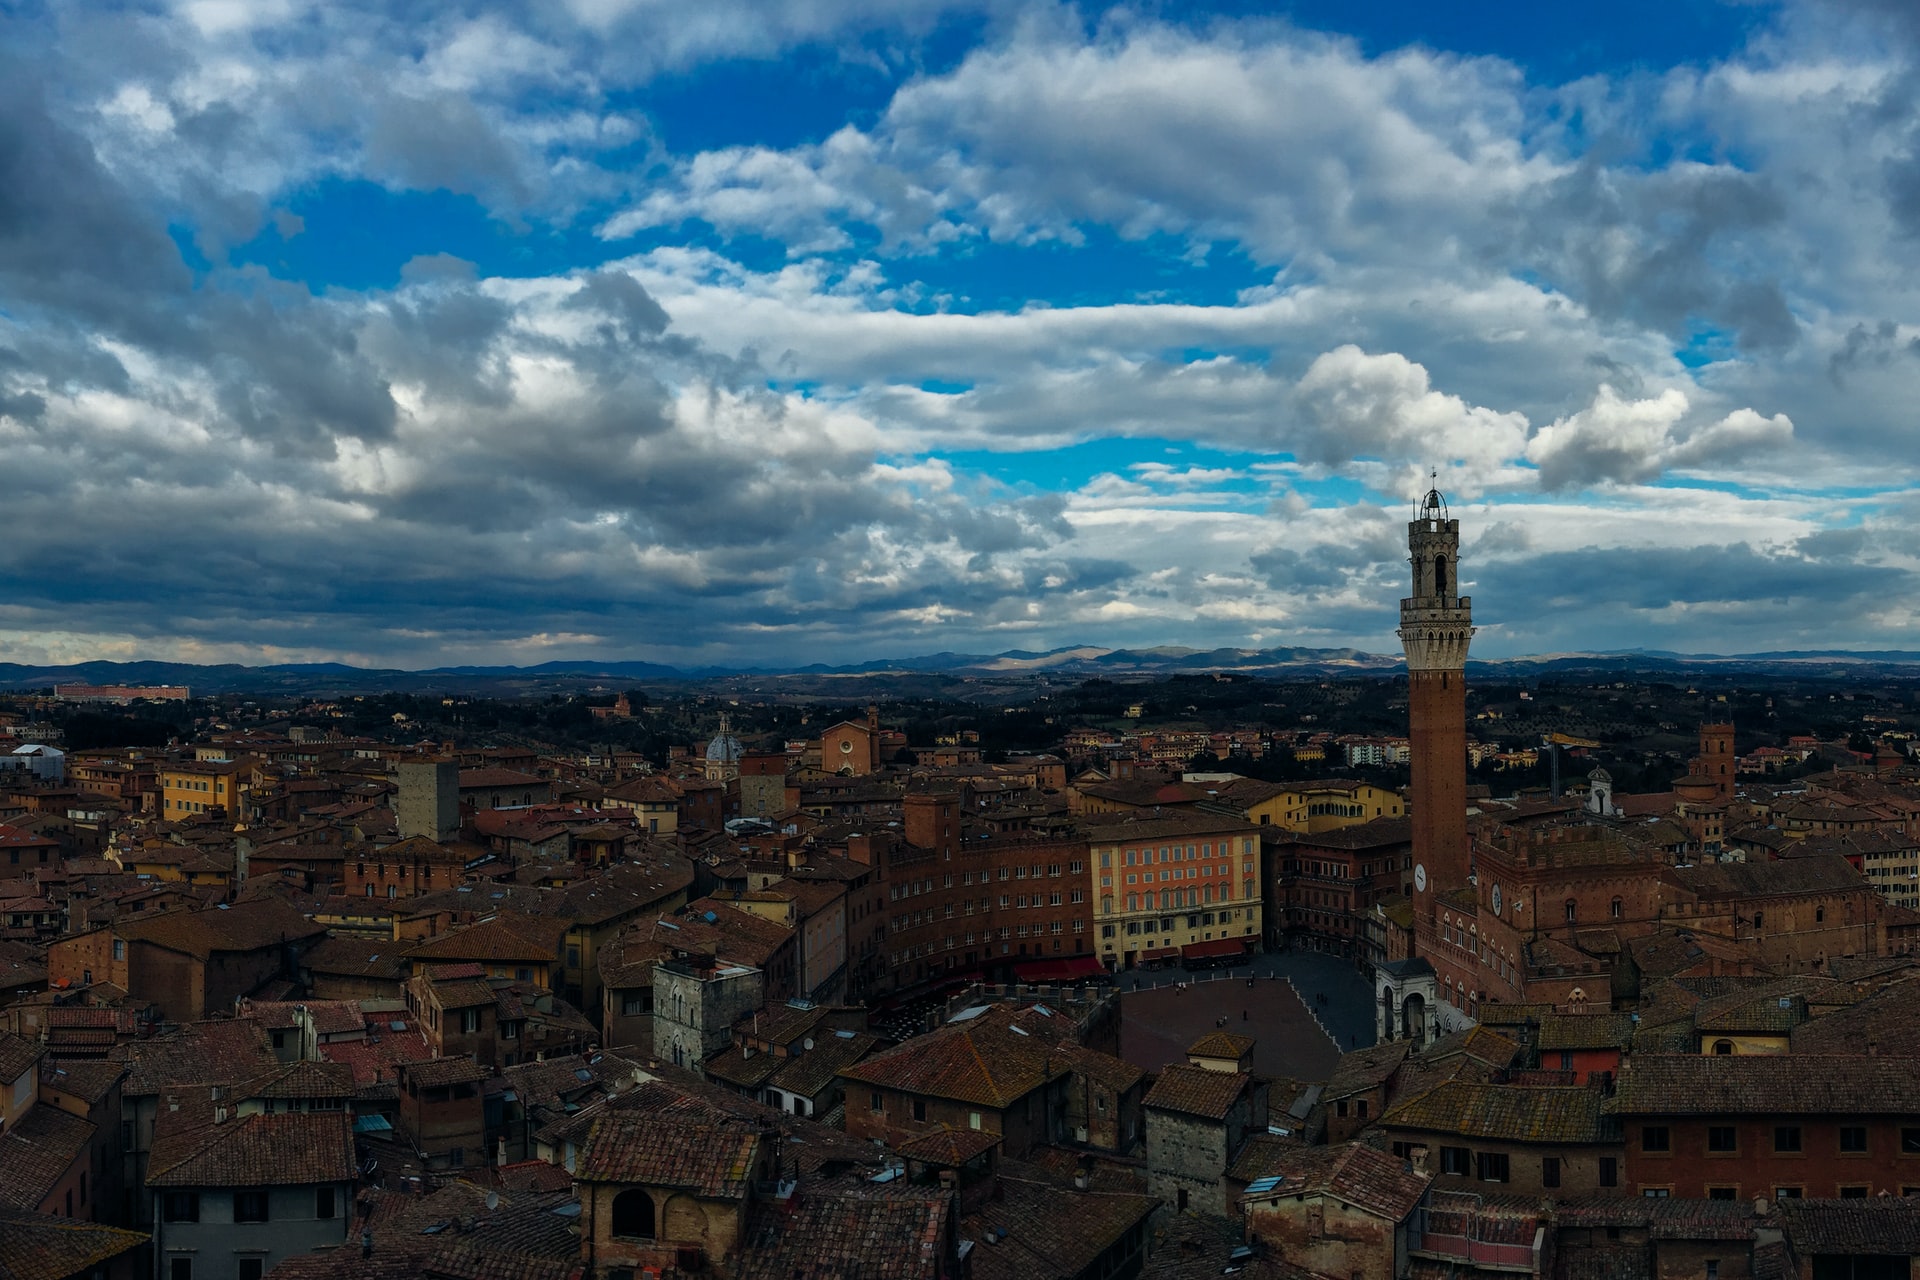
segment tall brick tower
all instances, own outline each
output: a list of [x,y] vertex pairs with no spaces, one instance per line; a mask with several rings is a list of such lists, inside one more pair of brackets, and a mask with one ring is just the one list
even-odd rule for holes
[[1458,521],[1452,518],[1437,487],[1427,492],[1408,530],[1413,595],[1402,600],[1399,632],[1408,664],[1415,904],[1417,920],[1430,917],[1433,896],[1467,885],[1469,868],[1466,816],[1466,743],[1464,667],[1473,631],[1469,598],[1458,595]]

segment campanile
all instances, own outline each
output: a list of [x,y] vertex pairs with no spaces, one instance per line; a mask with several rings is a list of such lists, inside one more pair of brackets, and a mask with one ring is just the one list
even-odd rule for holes
[[1400,636],[1408,665],[1410,728],[1412,827],[1416,920],[1428,919],[1434,896],[1467,886],[1470,867],[1466,823],[1466,722],[1464,669],[1472,633],[1470,598],[1458,595],[1458,523],[1436,487],[1426,494],[1408,530],[1413,595],[1401,601]]

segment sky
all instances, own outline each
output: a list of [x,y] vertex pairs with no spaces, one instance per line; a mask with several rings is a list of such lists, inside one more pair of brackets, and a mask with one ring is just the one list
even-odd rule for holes
[[762,666],[1072,645],[1395,648],[1410,509],[1434,472],[1460,524],[1480,657],[1637,648],[1701,652],[1914,647],[1920,431],[1920,9],[1902,0],[1722,0],[1055,3],[1051,0],[583,0],[440,5],[292,0],[25,1],[0,7],[0,660],[340,661],[413,667],[590,658]]

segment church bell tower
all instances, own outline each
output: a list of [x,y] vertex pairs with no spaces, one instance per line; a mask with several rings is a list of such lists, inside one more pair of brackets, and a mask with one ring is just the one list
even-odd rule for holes
[[1413,595],[1401,601],[1399,634],[1407,660],[1409,687],[1412,825],[1416,918],[1428,918],[1435,895],[1466,886],[1470,869],[1466,824],[1466,721],[1464,668],[1473,631],[1469,598],[1458,594],[1459,529],[1436,486],[1425,495],[1408,530]]

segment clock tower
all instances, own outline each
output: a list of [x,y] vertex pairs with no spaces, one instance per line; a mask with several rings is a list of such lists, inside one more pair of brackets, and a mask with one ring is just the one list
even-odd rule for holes
[[1438,488],[1428,491],[1407,530],[1413,594],[1401,602],[1399,635],[1406,653],[1409,686],[1413,879],[1416,920],[1429,916],[1435,896],[1466,886],[1470,872],[1466,823],[1466,720],[1464,668],[1473,631],[1469,598],[1458,594],[1459,521],[1452,519]]
[[1421,1044],[1463,1023],[1462,1008],[1477,998],[1478,981],[1454,972],[1459,966],[1442,940],[1457,939],[1463,948],[1478,932],[1468,918],[1478,915],[1471,901],[1460,901],[1471,874],[1466,817],[1466,718],[1464,669],[1472,633],[1470,599],[1458,594],[1459,526],[1435,486],[1423,497],[1407,530],[1412,594],[1401,601],[1399,631],[1407,660],[1410,728],[1412,836],[1413,955],[1376,966],[1377,1034],[1380,1040],[1409,1039]]

